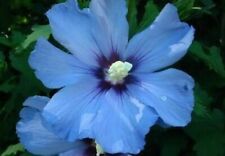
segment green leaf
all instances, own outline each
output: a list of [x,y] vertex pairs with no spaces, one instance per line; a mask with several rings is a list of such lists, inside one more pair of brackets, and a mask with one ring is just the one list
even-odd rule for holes
[[2,72],[6,70],[7,66],[7,62],[5,61],[5,57],[2,51],[0,51],[0,79],[1,77]]
[[2,45],[10,47],[11,45],[11,43],[8,38],[0,36],[0,45]]
[[153,1],[152,0],[148,2],[145,7],[145,13],[143,18],[141,22],[140,23],[138,32],[142,31],[143,30],[153,22],[156,17],[159,13],[159,11],[157,7]]
[[7,80],[0,84],[0,92],[8,93],[13,90],[16,86],[15,82],[14,84],[13,82],[15,78],[16,77],[12,77],[8,79]]
[[213,0],[199,0],[206,6],[210,6],[214,5],[214,4]]
[[177,0],[175,4],[177,6],[179,13],[181,19],[183,20],[189,18],[191,14],[192,10],[192,9],[194,5],[195,0]]
[[224,150],[225,144],[225,137],[223,133],[217,133],[216,130],[214,134],[211,133],[207,135],[198,141],[194,147],[194,150],[196,150],[197,156],[224,156],[225,154],[225,148]]
[[18,106],[22,107],[21,106],[23,102],[27,97],[35,95],[40,94],[40,92],[45,93],[46,96],[48,94],[48,90],[45,88],[43,86],[40,81],[37,80],[34,76],[35,75],[28,75],[22,74],[19,78],[19,83],[18,81],[15,88],[13,88],[13,92],[11,94],[10,98],[8,99],[0,110],[0,114],[3,114],[4,112],[4,118],[5,118],[9,117],[10,113],[12,113],[14,109],[18,107]]
[[[6,101],[4,106],[0,109],[0,114],[4,112],[6,117],[10,114],[15,107],[22,104],[23,100],[27,97],[32,95],[39,94],[39,92],[47,92],[47,89],[45,89],[39,80],[35,77],[34,73],[28,64],[28,57],[30,53],[30,50],[28,49],[19,54],[11,53],[10,52],[10,56],[11,66],[21,74],[17,77],[15,78],[17,79],[16,86],[11,94],[10,98]],[[2,90],[5,91],[10,90],[15,84],[15,81],[14,83],[10,83],[10,85],[14,85],[12,86],[10,86],[6,84],[1,87],[3,87]],[[9,88],[4,88],[7,87]]]
[[34,6],[34,3],[32,3],[32,0],[22,0],[24,1],[18,0],[11,0],[12,2],[10,3],[13,3],[13,7],[15,8],[19,8],[24,7],[31,8],[33,4]]
[[161,156],[178,156],[182,149],[184,149],[187,145],[187,138],[183,135],[175,133],[171,133],[167,132],[167,134],[164,138],[164,141],[161,153]]
[[0,155],[3,156],[15,155],[19,152],[23,152],[24,150],[23,146],[22,145],[18,143],[19,144],[11,145]]
[[199,84],[196,84],[195,91],[195,102],[194,113],[199,116],[204,117],[204,116],[208,116],[208,108],[210,104],[213,100],[213,98],[209,96],[209,95],[206,91],[201,88]]
[[48,38],[50,37],[51,31],[50,26],[48,25],[35,25],[37,26],[33,26],[32,29],[33,32],[29,35],[28,35],[26,39],[22,44],[22,48],[25,49],[32,43],[36,41],[37,39],[41,37]]
[[10,59],[12,67],[18,71],[28,76],[29,75],[33,73],[29,65],[28,64],[28,59],[30,52],[29,50],[24,50],[26,51],[22,51],[24,52],[20,54],[10,53]]
[[19,46],[23,43],[26,38],[26,35],[18,31],[13,31],[11,36],[10,37],[10,41],[12,45],[13,48]]
[[129,28],[129,32],[130,30],[129,35],[130,37],[134,35],[137,29],[137,1],[135,0],[128,0],[128,14]]
[[194,148],[195,152],[196,150],[197,156],[224,156],[225,152],[225,135],[224,137],[225,131],[225,124],[224,126],[225,120],[225,116],[223,112],[217,109],[213,110],[208,118],[203,118],[194,116],[193,119],[192,123],[186,128],[186,131],[191,137],[195,142]]
[[194,42],[191,47],[190,49],[191,53],[196,60],[196,58],[200,61],[204,62],[209,68],[210,69],[214,71],[219,75],[225,78],[225,67],[223,62],[222,57],[220,53],[220,49],[219,48],[214,46],[207,49],[204,49],[202,45],[198,42]]
[[[87,8],[89,5],[90,0],[78,0],[78,1],[80,8]],[[66,0],[64,0],[64,1],[65,1]]]

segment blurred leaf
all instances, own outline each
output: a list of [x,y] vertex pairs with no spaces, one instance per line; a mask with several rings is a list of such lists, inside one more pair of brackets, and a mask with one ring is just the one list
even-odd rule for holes
[[36,41],[37,41],[37,39],[41,37],[48,38],[49,38],[50,34],[51,34],[51,30],[49,26],[50,25],[37,25],[33,27],[32,30],[33,32],[31,34],[27,36],[26,40],[22,43],[22,48],[25,49],[32,43]]
[[194,42],[191,47],[190,50],[192,55],[199,60],[204,62],[210,69],[214,71],[221,76],[225,78],[225,67],[223,62],[222,57],[220,53],[220,49],[219,48],[214,46],[209,48],[208,50],[205,50],[199,42]]
[[212,1],[214,0],[199,0],[206,6],[211,6],[216,4]]
[[183,135],[179,134],[174,134],[168,133],[166,137],[164,137],[164,142],[163,147],[161,152],[161,156],[178,156],[182,149],[184,149],[187,145],[187,137],[186,139]]
[[0,45],[3,44],[1,45],[7,46],[11,46],[11,44],[8,38],[0,36]]
[[17,8],[24,7],[31,8],[33,3],[32,4],[32,0],[21,0],[23,1],[19,0],[11,0],[12,2],[10,3],[13,3],[12,7]]
[[5,0],[0,0],[0,19],[1,23],[0,26],[0,30],[6,30],[12,21],[12,19],[13,15],[11,13],[9,8],[10,6],[10,0],[4,1]]
[[150,2],[149,0],[145,7],[145,13],[143,18],[139,26],[139,31],[138,29],[139,33],[141,31],[151,24],[159,13],[159,11],[157,7],[153,1],[151,0]]
[[30,50],[26,50],[22,52],[24,53],[18,54],[20,55],[14,53],[10,53],[10,58],[12,67],[14,67],[17,71],[21,73],[22,74],[18,77],[18,81],[16,85],[16,88],[14,88],[10,98],[0,110],[0,113],[5,112],[5,116],[6,118],[9,114],[17,105],[21,105],[24,99],[29,96],[37,94],[41,91],[43,92],[47,92],[47,89],[45,89],[39,80],[35,77],[34,73],[28,64],[28,57],[30,53]]
[[195,0],[177,0],[175,4],[177,7],[179,12],[180,18],[184,20],[188,18],[189,17],[190,17],[192,10],[192,9],[194,5]]
[[33,75],[33,73],[31,69],[28,64],[28,60],[29,54],[30,52],[26,50],[26,51],[21,54],[17,54],[13,53],[10,54],[10,59],[12,67],[18,71],[28,76],[30,76],[32,73]]
[[206,91],[201,88],[200,87],[198,83],[195,88],[195,104],[194,111],[196,114],[197,115],[204,117],[204,116],[208,116],[208,109],[209,105],[213,100],[213,98],[209,96],[209,95]]
[[1,79],[1,75],[4,70],[5,72],[5,70],[7,66],[7,62],[5,61],[5,57],[2,51],[0,51],[0,77]]
[[16,47],[20,45],[21,43],[22,45],[22,42],[26,39],[26,35],[21,32],[17,31],[13,31],[11,37],[10,36],[11,45],[12,47]]
[[210,117],[206,118],[198,118],[194,117],[192,122],[186,129],[187,133],[194,139],[196,143],[195,144],[194,149],[197,153],[197,156],[224,156],[225,152],[225,127],[224,129],[225,118],[224,113],[219,110],[215,109],[210,115]]
[[[222,14],[221,25],[221,44],[224,49],[225,47],[225,11],[223,15]],[[224,3],[225,5],[225,2]]]
[[17,84],[11,82],[14,80],[14,77],[12,77],[2,83],[0,85],[0,92],[8,93],[14,89],[16,85]]
[[130,37],[134,35],[137,29],[137,1],[135,0],[128,0],[128,13],[129,29],[130,30],[129,35]]
[[24,75],[23,74],[20,78],[18,83],[17,83],[15,88],[13,88],[13,92],[11,94],[10,98],[6,101],[4,106],[1,108],[0,113],[4,113],[5,114],[5,118],[9,117],[8,116],[13,110],[14,109],[19,106],[23,104],[22,103],[28,96],[32,96],[38,94],[42,91],[46,91],[38,80],[31,77],[28,77]]
[[199,140],[196,144],[194,148],[195,151],[196,149],[197,155],[198,156],[224,156],[225,154],[225,138],[224,133],[217,133],[215,130],[214,134],[212,133],[210,133],[206,136]]
[[0,51],[0,60],[5,60],[5,57],[2,51]]
[[16,145],[11,145],[0,155],[3,156],[8,156],[15,155],[19,152],[23,152],[24,150],[23,146],[20,144],[14,144]]
[[[89,4],[90,0],[78,0],[78,1],[80,8],[87,8]],[[66,0],[62,0],[64,1]]]
[[35,80],[33,75],[33,77],[28,77],[24,75],[23,74],[20,78],[18,83],[17,83],[15,88],[13,88],[13,91],[10,97],[5,103],[5,104],[0,110],[0,114],[3,114],[4,112],[4,119],[2,120],[6,120],[9,116],[11,112],[12,113],[14,109],[18,107],[20,108],[23,102],[27,97],[35,95],[40,94],[41,91],[47,95],[47,88],[46,90],[36,78]]

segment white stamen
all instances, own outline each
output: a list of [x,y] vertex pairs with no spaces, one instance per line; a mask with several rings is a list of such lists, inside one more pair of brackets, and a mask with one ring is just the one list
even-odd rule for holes
[[104,154],[104,152],[102,148],[99,144],[96,143],[96,149],[97,151],[96,156],[101,156],[99,155]]
[[108,70],[107,77],[108,75],[107,79],[113,84],[115,84],[122,83],[124,78],[128,76],[129,72],[132,68],[133,66],[132,64],[128,62],[117,61],[113,63]]

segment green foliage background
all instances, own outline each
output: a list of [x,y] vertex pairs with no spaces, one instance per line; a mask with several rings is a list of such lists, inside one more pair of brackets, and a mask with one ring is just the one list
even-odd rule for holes
[[[196,82],[195,93],[195,108],[192,121],[186,128],[173,128],[165,129],[155,126],[147,137],[147,144],[144,151],[139,155],[148,156],[225,156],[225,66],[224,62],[225,54],[225,0],[175,0],[171,1],[165,0],[127,0],[129,9],[128,18],[130,25],[130,36],[131,36],[147,27],[154,19],[162,8],[167,2],[171,2],[178,6],[180,17],[185,21],[193,25],[196,29],[196,35],[195,40],[186,56],[174,66],[185,71],[194,77]],[[44,14],[54,3],[62,2],[64,0],[0,0],[0,156],[17,155],[29,155],[18,142],[15,132],[15,126],[18,119],[19,112],[22,106],[22,102],[29,96],[37,94],[51,96],[52,92],[44,87],[35,77],[27,62],[27,58],[34,46],[36,39],[42,36],[52,39],[51,33],[47,19]],[[86,7],[88,4],[88,0],[80,0],[81,7]]]

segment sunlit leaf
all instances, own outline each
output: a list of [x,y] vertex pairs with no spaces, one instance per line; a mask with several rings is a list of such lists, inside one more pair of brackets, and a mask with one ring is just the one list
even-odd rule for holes
[[51,30],[49,25],[37,25],[33,27],[32,30],[33,32],[31,34],[27,36],[26,40],[22,43],[22,48],[25,49],[32,43],[36,41],[37,39],[41,37],[48,38],[49,38],[50,34],[51,34]]
[[23,146],[20,144],[14,144],[16,145],[11,145],[0,155],[3,156],[10,156],[14,155],[14,156],[19,152],[23,152],[24,150]]

